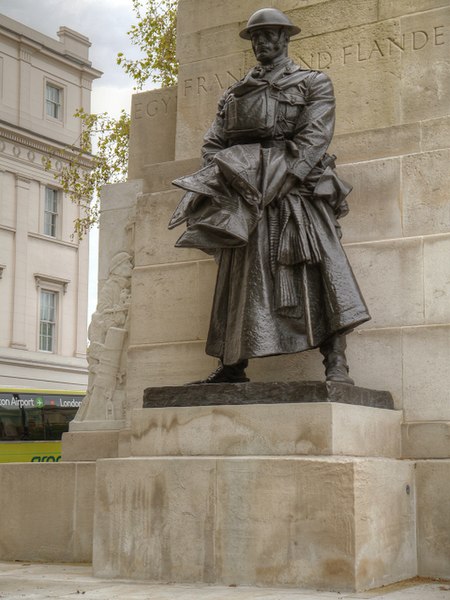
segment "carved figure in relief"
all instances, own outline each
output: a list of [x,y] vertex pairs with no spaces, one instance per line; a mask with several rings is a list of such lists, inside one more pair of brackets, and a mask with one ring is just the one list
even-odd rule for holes
[[123,351],[128,331],[128,317],[131,298],[130,290],[132,268],[132,257],[126,252],[119,252],[111,259],[109,276],[100,291],[96,312],[93,315],[88,331],[90,343],[87,354],[89,368],[87,393],[74,421],[111,419],[116,420],[123,418],[123,404],[125,393],[125,359]]
[[341,231],[338,220],[349,212],[346,197],[352,188],[335,174],[335,157],[326,154],[334,131],[335,100],[331,81],[325,73],[299,67],[288,56],[288,44],[291,36],[301,32],[281,11],[269,8],[255,12],[239,35],[251,43],[258,64],[228,89],[220,100],[216,117],[205,136],[202,151],[204,167],[196,173],[178,179],[173,183],[186,191],[170,222],[169,228],[187,221],[187,229],[177,242],[177,246],[199,248],[216,256],[218,272],[206,352],[220,359],[219,368],[199,383],[248,382],[245,371],[250,358],[294,353],[320,347],[327,380],[352,384],[345,354],[346,334],[370,318],[368,311],[340,241]]

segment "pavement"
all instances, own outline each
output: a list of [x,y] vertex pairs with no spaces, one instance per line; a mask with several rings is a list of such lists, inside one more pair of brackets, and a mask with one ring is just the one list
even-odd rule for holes
[[433,581],[418,578],[367,592],[352,593],[322,592],[309,590],[260,588],[246,586],[230,587],[206,585],[157,584],[116,580],[97,579],[92,576],[92,567],[88,565],[54,564],[32,564],[24,562],[0,562],[0,599],[16,600],[22,599],[42,600],[46,599],[123,600],[348,600],[376,599],[381,600],[450,600],[450,581]]

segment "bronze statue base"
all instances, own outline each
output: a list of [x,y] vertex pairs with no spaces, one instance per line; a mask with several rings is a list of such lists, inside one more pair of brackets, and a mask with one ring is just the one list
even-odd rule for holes
[[237,383],[213,383],[178,386],[150,387],[144,390],[143,408],[221,405],[262,404],[325,402],[333,402],[387,409],[395,409],[391,393],[387,391],[372,390],[338,382],[292,382],[259,382]]

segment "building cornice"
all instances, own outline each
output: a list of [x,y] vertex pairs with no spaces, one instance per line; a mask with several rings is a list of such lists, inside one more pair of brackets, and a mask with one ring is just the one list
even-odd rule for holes
[[[87,366],[82,365],[81,363],[86,363],[85,357],[73,358],[68,358],[66,364],[64,364],[64,357],[47,353],[41,357],[38,357],[38,353],[25,350],[10,349],[2,348],[0,351],[0,364],[10,365],[51,370],[53,371],[70,372],[82,374],[86,374],[88,370]],[[10,350],[11,355],[7,356]],[[75,361],[79,362],[76,365]]]
[[74,146],[72,150],[67,146],[57,140],[41,135],[38,136],[30,130],[17,126],[13,126],[6,122],[0,119],[0,137],[12,142],[21,144],[29,148],[48,154],[57,155],[59,158],[70,161],[76,156],[80,166],[88,169],[92,169],[94,165],[92,154],[84,153],[80,159],[77,153],[80,149]]
[[[59,41],[47,36],[3,15],[0,15],[0,30],[1,34],[13,40],[23,48],[25,53],[22,59],[27,60],[26,54],[38,52],[56,59],[81,71],[92,80],[100,77],[103,73],[99,70],[94,68],[89,60],[70,51]],[[59,32],[69,32],[71,37],[86,41],[86,45],[90,45],[89,40],[80,34],[62,26]]]

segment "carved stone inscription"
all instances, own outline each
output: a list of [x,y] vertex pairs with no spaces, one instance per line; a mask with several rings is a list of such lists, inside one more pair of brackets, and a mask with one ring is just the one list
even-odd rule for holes
[[184,98],[192,95],[203,95],[212,92],[217,93],[226,89],[241,79],[244,73],[240,69],[239,72],[233,73],[230,69],[221,73],[211,73],[207,75],[200,75],[194,78],[187,78],[182,82],[181,89],[181,93]]
[[158,119],[170,116],[172,111],[176,109],[176,96],[172,95],[172,96],[163,93],[156,95],[152,95],[152,97],[143,101],[136,101],[133,105],[133,119],[140,119],[151,118],[149,119],[158,118]]
[[[299,62],[306,68],[323,70],[338,66],[343,67],[384,59],[397,58],[403,54],[421,51],[426,48],[449,45],[450,25],[436,24],[436,25],[401,34],[357,41],[336,47],[310,52],[306,50],[295,50],[296,41],[292,43],[294,47],[292,53]],[[242,77],[244,73],[229,70],[221,73],[206,73],[181,80],[179,86],[179,92],[182,98],[188,99],[197,96],[202,96],[210,93],[216,96]],[[308,46],[308,39],[302,43]]]
[[429,30],[418,30],[396,36],[388,36],[384,38],[360,41],[345,45],[333,51],[319,51],[308,53],[307,51],[301,52],[297,55],[298,60],[307,68],[323,70],[335,65],[344,66],[396,56],[400,53],[420,51],[429,46],[444,46],[448,41],[445,34],[450,28],[443,25],[438,25]]

